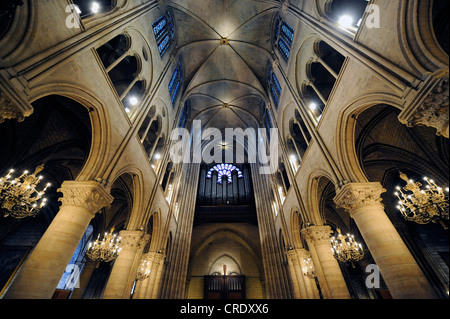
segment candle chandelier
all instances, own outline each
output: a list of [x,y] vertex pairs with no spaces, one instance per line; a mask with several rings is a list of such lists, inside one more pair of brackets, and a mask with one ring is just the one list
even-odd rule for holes
[[356,262],[360,260],[364,257],[364,252],[361,245],[355,241],[354,236],[349,234],[345,235],[342,234],[340,229],[338,227],[337,231],[338,233],[337,237],[332,236],[331,241],[332,247],[331,249],[333,253],[335,258],[341,262],[346,263],[352,263]]
[[150,265],[150,261],[148,258],[148,256],[144,256],[141,260],[138,270],[136,278],[138,281],[142,281],[147,279],[150,275],[151,271]]
[[307,278],[314,279],[316,276],[316,269],[313,264],[313,262],[311,258],[306,258],[308,259],[304,259],[304,261],[305,267],[302,268],[304,276],[309,277]]
[[446,188],[447,195],[445,195],[443,188],[439,186],[431,179],[424,177],[424,179],[427,183],[424,189],[420,189],[423,185],[419,182],[415,182],[408,178],[407,174],[400,174],[400,177],[408,184],[402,189],[406,192],[403,192],[401,187],[397,186],[397,192],[393,193],[397,196],[399,200],[397,208],[407,221],[412,221],[419,224],[427,224],[431,222],[437,223],[449,219],[448,188]]
[[35,216],[47,203],[47,199],[43,197],[47,189],[52,184],[48,183],[43,189],[39,190],[36,188],[41,182],[43,178],[42,175],[37,175],[44,169],[44,165],[39,165],[30,176],[28,171],[24,171],[23,174],[16,178],[13,177],[14,169],[11,169],[5,176],[0,178],[0,204],[1,214],[5,217],[10,216],[19,219],[31,216]]
[[88,248],[86,252],[86,256],[92,261],[103,262],[109,262],[117,258],[121,250],[121,237],[116,234],[113,234],[114,230],[114,226],[109,233],[105,233],[103,238],[104,239],[100,240],[100,233],[94,242],[90,242]]

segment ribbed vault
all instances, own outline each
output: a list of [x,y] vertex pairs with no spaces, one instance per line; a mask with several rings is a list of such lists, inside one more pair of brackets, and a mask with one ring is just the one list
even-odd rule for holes
[[226,128],[258,128],[267,102],[266,85],[267,68],[272,59],[272,48],[270,37],[273,19],[281,7],[273,2],[243,0],[239,1],[229,0],[213,0],[205,2],[201,2],[194,0],[182,0],[180,1],[169,1],[167,5],[173,8],[178,36],[176,54],[182,57],[185,71],[185,82],[184,99],[189,101],[191,107],[190,120],[201,120],[203,128],[212,127],[222,130]]

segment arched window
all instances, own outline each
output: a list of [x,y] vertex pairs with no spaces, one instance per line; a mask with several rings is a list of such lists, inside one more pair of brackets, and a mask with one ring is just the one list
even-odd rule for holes
[[128,37],[122,34],[115,37],[96,50],[104,66],[107,71],[116,61],[116,63],[121,61],[121,58],[126,56],[128,51],[130,48],[130,42]]
[[276,21],[274,31],[274,44],[278,49],[282,56],[285,61],[288,62],[290,55],[291,48],[293,43],[294,35],[294,29],[279,17]]
[[270,139],[271,135],[271,133],[270,129],[273,128],[273,124],[271,118],[270,113],[268,109],[266,109],[265,114],[264,121],[267,133],[267,135]]
[[276,108],[278,108],[280,101],[282,90],[281,86],[274,72],[273,71],[271,66],[269,66],[268,75],[268,89],[273,100],[275,104]]
[[198,206],[223,205],[249,205],[253,199],[252,193],[253,194],[250,175],[250,169],[248,165],[239,164],[222,163],[215,165],[202,165],[200,172],[200,176],[198,192]]
[[122,104],[127,115],[131,120],[137,113],[137,109],[141,101],[146,89],[146,82],[141,75],[141,62],[140,57],[136,54],[132,55],[130,38],[124,35],[118,35],[97,49],[97,52]]
[[311,141],[311,136],[303,120],[300,116],[296,110],[295,119],[291,122],[290,129],[290,139],[294,148],[295,154],[297,154],[297,157],[300,162],[302,161]]
[[160,121],[157,117],[153,117],[148,125],[142,138],[141,137],[141,142],[143,145],[147,155],[150,159],[152,157],[156,150],[157,144],[158,143],[161,136],[160,127]]
[[323,41],[318,41],[314,47],[314,55],[307,68],[308,80],[303,88],[303,93],[307,101],[309,111],[317,125],[320,120],[323,112],[332,92],[334,86],[344,63],[345,57],[326,43]]
[[211,168],[208,172],[206,176],[206,178],[211,179],[214,172],[217,172],[218,176],[217,183],[219,184],[223,184],[223,180],[224,176],[226,178],[228,183],[230,184],[233,182],[233,178],[232,174],[235,170],[236,173],[238,178],[243,178],[243,175],[241,171],[235,166],[231,164],[223,164],[223,163],[215,166]]
[[111,0],[73,0],[73,2],[79,9],[79,13],[82,19],[96,14],[103,13],[107,12],[113,9],[115,5],[115,1]]
[[286,195],[289,191],[291,185],[290,182],[289,178],[286,171],[286,168],[283,161],[282,163],[281,161],[279,171],[281,175],[284,186],[286,193]]
[[307,110],[313,119],[316,124],[317,125],[321,118],[322,114],[324,110],[326,101],[324,102],[319,96],[316,92],[311,84],[313,83],[309,83],[309,85],[305,85],[303,88],[303,94],[307,102]]
[[367,6],[369,2],[366,0],[332,0],[328,5],[328,14],[330,18],[341,26],[345,28],[350,28],[357,29],[360,25],[363,16]]
[[152,26],[155,37],[160,55],[162,57],[168,49],[175,35],[174,24],[172,16],[169,11],[166,14],[162,16],[155,22],[154,22]]
[[179,128],[186,128],[187,123],[188,119],[189,119],[191,106],[189,101],[187,101],[181,111],[178,127]]
[[178,95],[181,89],[183,78],[183,72],[181,58],[173,74],[168,87],[171,98],[172,104],[174,105]]

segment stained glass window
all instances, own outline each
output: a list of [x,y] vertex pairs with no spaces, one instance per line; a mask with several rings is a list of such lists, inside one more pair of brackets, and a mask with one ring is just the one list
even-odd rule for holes
[[152,25],[158,48],[161,58],[170,46],[171,42],[175,35],[174,25],[172,15],[168,12],[162,16]]
[[182,65],[181,60],[180,60],[176,68],[169,84],[169,92],[171,96],[172,104],[174,104],[176,100],[178,94],[181,88],[183,77]]
[[189,105],[187,101],[184,107],[183,107],[181,111],[180,118],[178,126],[180,128],[186,128],[187,121],[190,114],[190,103]]
[[267,134],[270,138],[271,135],[270,134],[270,129],[273,128],[273,124],[271,118],[270,113],[268,109],[266,109],[265,124],[267,132]]
[[274,36],[274,40],[275,44],[278,48],[279,51],[286,62],[289,60],[291,47],[293,43],[294,35],[294,29],[280,18],[278,18],[275,25]]
[[268,77],[268,88],[271,95],[275,103],[276,107],[280,106],[279,105],[280,100],[282,92],[282,89],[280,84],[276,76],[271,67],[269,68]]
[[213,172],[217,172],[218,174],[218,178],[217,182],[218,184],[222,184],[224,175],[226,178],[227,176],[227,180],[230,185],[233,181],[232,180],[232,172],[236,170],[238,178],[243,178],[243,175],[241,171],[235,166],[231,164],[223,164],[223,163],[215,166],[209,170],[206,176],[207,178],[211,179],[212,177]]

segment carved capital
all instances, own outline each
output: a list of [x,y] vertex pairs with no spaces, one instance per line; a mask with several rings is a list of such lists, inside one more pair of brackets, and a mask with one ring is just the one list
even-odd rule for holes
[[148,241],[148,237],[147,237],[143,235],[143,231],[137,230],[138,231],[126,230],[122,230],[120,233],[121,241],[123,249],[129,249],[136,250],[144,246]]
[[299,255],[300,260],[304,260],[310,258],[311,258],[311,256],[309,252],[305,249],[298,249],[297,251],[298,257]]
[[301,231],[304,238],[308,241],[312,242],[317,245],[326,244],[331,245],[330,239],[332,232],[332,230],[330,226],[311,226],[306,228],[305,228]]
[[449,77],[448,76],[439,80],[431,91],[431,92],[417,108],[406,124],[409,127],[420,125],[436,128],[438,136],[444,135],[444,136],[448,137],[449,114]]
[[95,181],[86,181],[82,182],[78,181],[65,181],[57,192],[63,193],[63,197],[58,200],[63,204],[61,205],[70,206],[77,206],[86,209],[90,214],[94,215],[103,208],[109,206],[112,202],[114,198],[107,192],[105,188]]
[[159,253],[155,253],[154,260],[154,264],[159,265],[164,262],[165,256],[164,254]]
[[[309,252],[305,249],[295,249],[291,250],[286,252],[288,253],[286,253],[290,261],[291,262],[295,264],[299,264],[298,263],[302,264],[302,261],[311,257]],[[329,238],[326,240],[329,241]]]
[[353,214],[361,208],[373,206],[382,206],[383,208],[381,194],[387,191],[384,189],[380,183],[349,183],[342,187],[338,192],[334,200],[337,206],[344,209],[351,214]]
[[286,254],[290,263],[294,265],[297,265],[299,263],[297,251],[295,250],[290,250],[286,252]]
[[24,120],[24,116],[12,102],[1,92],[0,93],[0,123],[4,122],[4,120],[9,119],[15,119],[19,122],[21,122]]

